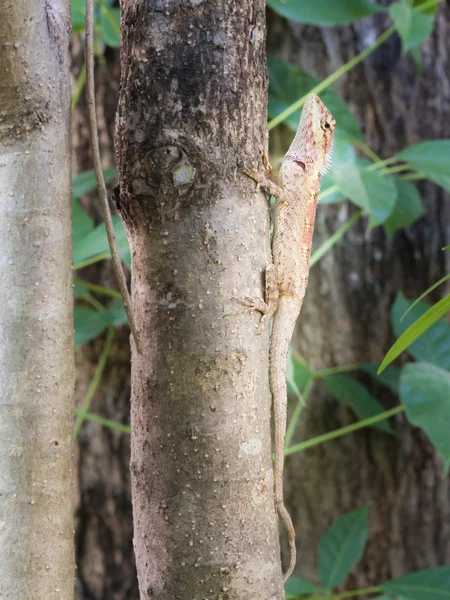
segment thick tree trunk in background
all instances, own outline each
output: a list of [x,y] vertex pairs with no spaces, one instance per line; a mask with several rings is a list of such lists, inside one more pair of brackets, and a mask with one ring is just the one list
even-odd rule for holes
[[70,211],[70,103],[68,49],[70,34],[69,1],[14,0],[2,3],[0,10],[0,113],[1,117],[0,150],[0,261],[0,357],[0,596],[6,599],[71,600],[74,588],[74,567],[72,496],[72,443],[74,379],[72,261]]
[[143,357],[132,351],[132,420],[131,463],[135,550],[141,600],[225,596],[230,599],[283,599],[276,514],[273,500],[270,429],[270,398],[267,373],[268,331],[257,336],[258,315],[250,313],[223,319],[224,313],[237,309],[229,299],[237,295],[262,294],[262,272],[268,260],[268,209],[263,193],[253,194],[254,185],[238,172],[244,164],[260,162],[259,147],[264,144],[266,127],[265,18],[263,0],[203,2],[183,1],[166,3],[163,11],[157,0],[122,1],[122,72],[116,138],[120,183],[120,211],[126,225],[133,257],[133,301],[142,336]]
[[[450,556],[450,499],[447,480],[442,479],[442,465],[425,436],[408,425],[403,415],[394,422],[399,438],[392,438],[373,430],[362,431],[306,451],[287,460],[287,502],[298,532],[299,557],[297,574],[316,579],[316,555],[318,540],[330,523],[343,513],[371,502],[371,536],[367,552],[355,575],[348,580],[347,587],[363,587],[409,571],[448,563]],[[439,249],[448,243],[449,198],[436,186],[427,183],[419,185],[426,199],[426,216],[412,227],[395,235],[394,241],[387,241],[380,228],[367,233],[366,223],[360,222],[313,268],[295,345],[313,367],[322,368],[368,360],[380,361],[392,341],[389,320],[389,308],[397,292],[402,291],[409,297],[415,297],[443,274],[445,255]],[[449,8],[441,5],[434,35],[423,46],[423,78],[417,77],[411,57],[400,57],[400,41],[393,36],[365,62],[336,85],[365,129],[366,140],[379,155],[387,158],[405,146],[427,139],[450,137],[450,53],[448,48]],[[384,18],[363,20],[352,27],[325,29],[288,25],[270,13],[269,48],[319,76],[327,75],[365,48],[388,26]],[[298,439],[309,438],[354,421],[348,410],[338,405],[317,385],[303,414]],[[320,244],[353,213],[351,205],[319,207],[314,243]],[[384,388],[371,385],[373,393],[389,409],[396,401]]]

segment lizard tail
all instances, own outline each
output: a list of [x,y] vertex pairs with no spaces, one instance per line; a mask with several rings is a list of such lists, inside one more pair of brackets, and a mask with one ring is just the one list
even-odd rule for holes
[[284,578],[285,582],[292,573],[296,563],[295,530],[290,516],[284,504],[283,490],[284,445],[287,419],[287,399],[286,368],[289,346],[302,302],[296,297],[282,295],[279,299],[273,322],[270,359],[270,373],[274,410],[274,417],[275,459],[274,464],[275,498],[278,512],[288,532],[290,551],[290,563]]

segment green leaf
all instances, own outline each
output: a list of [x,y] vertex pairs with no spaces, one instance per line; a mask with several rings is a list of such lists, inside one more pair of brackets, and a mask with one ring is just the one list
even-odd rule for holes
[[334,178],[339,190],[355,204],[369,213],[369,223],[372,228],[379,225],[388,219],[394,208],[397,196],[397,189],[392,178],[383,176],[376,172],[372,172],[359,169],[356,164],[348,164],[345,170],[341,169],[334,172]]
[[311,377],[311,373],[307,366],[295,359],[295,353],[289,352],[288,356],[286,377],[288,386],[288,391],[292,392],[296,394],[303,389]]
[[93,230],[94,226],[94,221],[90,216],[80,205],[77,199],[73,197],[72,204],[72,236],[74,243],[87,235]]
[[434,140],[419,143],[405,149],[396,155],[398,159],[409,163],[419,172],[423,173],[425,177],[443,187],[450,192],[450,140]]
[[74,291],[74,297],[77,298],[85,298],[89,296],[89,291],[84,287],[76,283],[75,283],[73,287]]
[[101,34],[105,42],[108,46],[116,48],[120,46],[120,8],[111,8],[102,6],[100,16],[100,28]]
[[[319,83],[318,79],[303,71],[295,65],[285,60],[273,57],[268,57],[267,64],[269,76],[269,89],[268,110],[270,116],[276,116],[311,90]],[[355,119],[340,96],[331,89],[327,89],[320,97],[333,115],[337,122],[335,137],[344,136],[362,140],[362,134]],[[296,111],[286,119],[285,124],[289,126],[292,131],[297,131],[301,111]]]
[[363,507],[344,515],[329,528],[320,541],[318,556],[318,569],[320,578],[326,589],[332,589],[341,584],[362,556],[369,532],[368,513],[368,507]]
[[402,319],[427,295],[432,291],[438,287],[443,283],[450,279],[450,274],[447,274],[447,275],[438,280],[438,281],[431,286],[424,292],[411,304],[402,317]]
[[[383,413],[384,409],[378,401],[372,396],[364,385],[351,377],[344,375],[331,375],[323,378],[323,383],[327,390],[340,402],[351,408],[358,418],[361,420]],[[387,419],[377,423],[372,426],[386,433],[392,433],[392,429]]]
[[107,313],[100,312],[85,306],[76,306],[74,310],[75,345],[75,348],[78,348],[101,334],[104,330],[109,325]]
[[[74,244],[74,263],[79,263],[89,258],[105,253],[109,253],[109,247],[104,223],[102,223],[87,235],[81,239],[76,240]],[[118,216],[113,216],[113,222],[117,245],[121,260],[125,262],[129,265],[131,264],[131,257],[126,234],[121,221]]]
[[423,215],[424,211],[421,197],[416,187],[409,181],[395,176],[394,181],[397,188],[397,198],[393,210],[383,225],[387,235],[390,237],[397,230],[408,226],[414,222]]
[[380,364],[372,362],[364,362],[360,364],[361,371],[362,370],[373,378],[376,382],[386,386],[395,394],[399,394],[400,369],[396,367],[392,366],[387,367],[381,374],[377,374]]
[[450,373],[429,363],[410,363],[403,368],[400,380],[400,395],[409,420],[415,425],[422,428],[427,434],[430,440],[442,457],[447,471],[450,464],[450,437],[449,433],[450,413]]
[[85,29],[85,0],[72,0],[71,5],[71,17],[73,33],[76,33]]
[[316,0],[313,2],[310,0],[266,0],[269,7],[282,16],[288,19],[306,24],[322,26],[330,26],[350,23],[383,10],[382,8],[375,5],[369,0],[333,0],[333,3],[328,0]]
[[106,313],[108,322],[116,327],[119,327],[123,325],[129,325],[127,316],[124,307],[122,300],[116,300],[112,301],[108,308],[108,312]]
[[291,596],[293,598],[300,596],[309,595],[315,593],[321,589],[316,586],[305,580],[295,576],[291,576],[288,580],[285,585],[285,592],[287,597]]
[[75,414],[82,417],[84,419],[98,424],[104,427],[124,433],[131,434],[131,427],[99,416],[94,414],[90,412],[85,412],[79,409],[75,409]]
[[401,597],[404,600],[441,600],[450,599],[450,566],[446,566],[438,568],[431,569],[409,574],[404,576],[384,583],[379,586],[386,593]]
[[[83,195],[96,189],[97,186],[95,174],[93,170],[88,170],[74,176],[72,180],[72,186],[73,190],[72,193],[73,197],[78,198]],[[117,174],[117,169],[115,167],[103,169],[103,173],[106,183],[107,183],[115,178]]]
[[447,370],[450,369],[450,329],[448,323],[442,318],[450,309],[450,294],[431,307],[423,302],[418,303],[408,314],[404,314],[410,303],[400,295],[395,301],[391,310],[391,319],[394,332],[398,338],[386,355],[379,369],[379,373],[406,349],[418,360],[430,362]]
[[426,11],[418,12],[409,4],[407,0],[403,0],[393,4],[388,9],[389,15],[394,22],[402,41],[402,50],[404,52],[421,45],[426,38],[430,35],[434,25],[434,14],[429,15]]

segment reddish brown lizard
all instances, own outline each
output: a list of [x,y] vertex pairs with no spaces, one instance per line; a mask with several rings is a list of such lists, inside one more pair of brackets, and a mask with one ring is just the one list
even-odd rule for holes
[[295,532],[291,518],[284,504],[283,495],[283,470],[285,437],[287,417],[287,401],[286,368],[288,351],[296,321],[301,309],[307,285],[314,223],[321,176],[329,163],[336,121],[317,95],[310,94],[305,102],[296,135],[282,162],[279,185],[273,181],[273,176],[267,165],[264,173],[248,170],[243,172],[276,198],[272,247],[273,264],[266,268],[266,302],[258,298],[247,298],[239,301],[249,308],[262,312],[262,324],[274,316],[270,348],[270,376],[273,400],[275,429],[275,460],[274,464],[275,498],[278,512],[288,531],[291,557],[284,581],[292,574],[296,561]]

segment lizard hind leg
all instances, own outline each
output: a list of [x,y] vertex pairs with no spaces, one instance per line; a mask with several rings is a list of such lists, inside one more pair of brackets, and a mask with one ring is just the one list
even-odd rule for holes
[[232,298],[232,300],[239,303],[245,307],[247,311],[257,311],[262,314],[258,329],[262,331],[266,323],[270,320],[276,309],[278,301],[278,294],[277,271],[275,265],[271,264],[265,269],[265,292],[266,302],[261,298],[256,297]]

